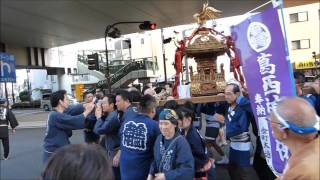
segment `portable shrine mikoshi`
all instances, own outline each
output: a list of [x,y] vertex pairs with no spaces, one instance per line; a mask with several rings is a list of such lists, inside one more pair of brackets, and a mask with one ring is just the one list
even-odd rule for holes
[[[173,86],[173,95],[179,103],[186,100],[178,100],[178,87],[181,81],[180,77],[183,73],[183,64],[182,60],[184,56],[194,58],[197,64],[197,72],[190,72],[190,89],[192,98],[188,99],[193,102],[211,102],[224,100],[224,98],[214,96],[224,91],[226,85],[225,78],[225,74],[223,64],[219,67],[217,67],[217,57],[226,53],[230,59],[231,69],[236,80],[238,80],[243,86],[244,80],[240,68],[240,59],[235,47],[234,42],[231,36],[227,36],[222,33],[217,31],[213,28],[204,27],[206,21],[214,19],[220,16],[222,12],[212,7],[208,6],[208,3],[205,3],[201,12],[194,15],[195,20],[196,19],[199,26],[195,29],[189,37],[185,37],[181,40],[175,42],[177,48],[175,56],[175,62],[174,64],[176,72],[175,77],[175,82]],[[220,68],[220,73],[217,72],[218,68]]]

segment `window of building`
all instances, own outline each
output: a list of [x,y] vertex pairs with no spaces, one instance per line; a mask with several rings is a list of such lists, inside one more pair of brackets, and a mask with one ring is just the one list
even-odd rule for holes
[[291,42],[292,46],[292,50],[302,49],[306,49],[310,48],[310,40],[308,39],[302,39],[304,40],[299,40],[293,41]]
[[67,74],[71,74],[71,68],[67,68]]
[[296,13],[290,14],[290,23],[300,22],[307,21],[308,21],[308,12],[298,12],[300,13]]
[[144,42],[144,39],[142,37],[141,39],[141,43],[143,46]]
[[89,80],[89,75],[83,75],[82,77],[82,81],[89,81],[90,79]]
[[54,82],[55,80],[55,79],[54,75],[50,75],[51,78],[51,82]]
[[75,74],[79,74],[77,72],[77,68],[73,68],[74,75]]

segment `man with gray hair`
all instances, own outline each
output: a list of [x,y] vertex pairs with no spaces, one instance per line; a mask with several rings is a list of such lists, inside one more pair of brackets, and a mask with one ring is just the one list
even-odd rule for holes
[[301,98],[297,97],[288,97],[284,98],[279,102],[277,107],[273,109],[270,120],[274,137],[278,140],[282,142],[287,145],[291,153],[291,156],[282,175],[278,179],[318,180],[320,179],[319,172],[319,147],[320,147],[318,134],[319,130],[319,123],[320,119],[317,115],[314,108],[305,100]]

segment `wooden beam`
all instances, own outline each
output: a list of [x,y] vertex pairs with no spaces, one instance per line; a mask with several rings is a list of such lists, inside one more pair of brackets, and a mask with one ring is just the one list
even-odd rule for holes
[[[194,97],[187,99],[173,99],[179,104],[183,104],[187,101],[191,101],[191,102],[196,104],[197,103],[203,103],[214,102],[218,102],[225,101],[225,97],[223,96],[213,95],[215,96],[204,96]],[[160,101],[159,102],[159,106],[163,106],[168,100],[162,100]]]

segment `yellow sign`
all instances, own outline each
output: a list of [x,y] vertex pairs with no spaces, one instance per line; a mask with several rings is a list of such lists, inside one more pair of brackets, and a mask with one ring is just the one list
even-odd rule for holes
[[83,101],[83,97],[82,93],[84,88],[84,85],[82,84],[76,84],[75,87],[75,96],[78,101]]
[[318,58],[316,62],[313,58],[313,60],[308,60],[300,62],[295,62],[295,68],[298,69],[307,69],[316,68],[320,68],[320,61]]

